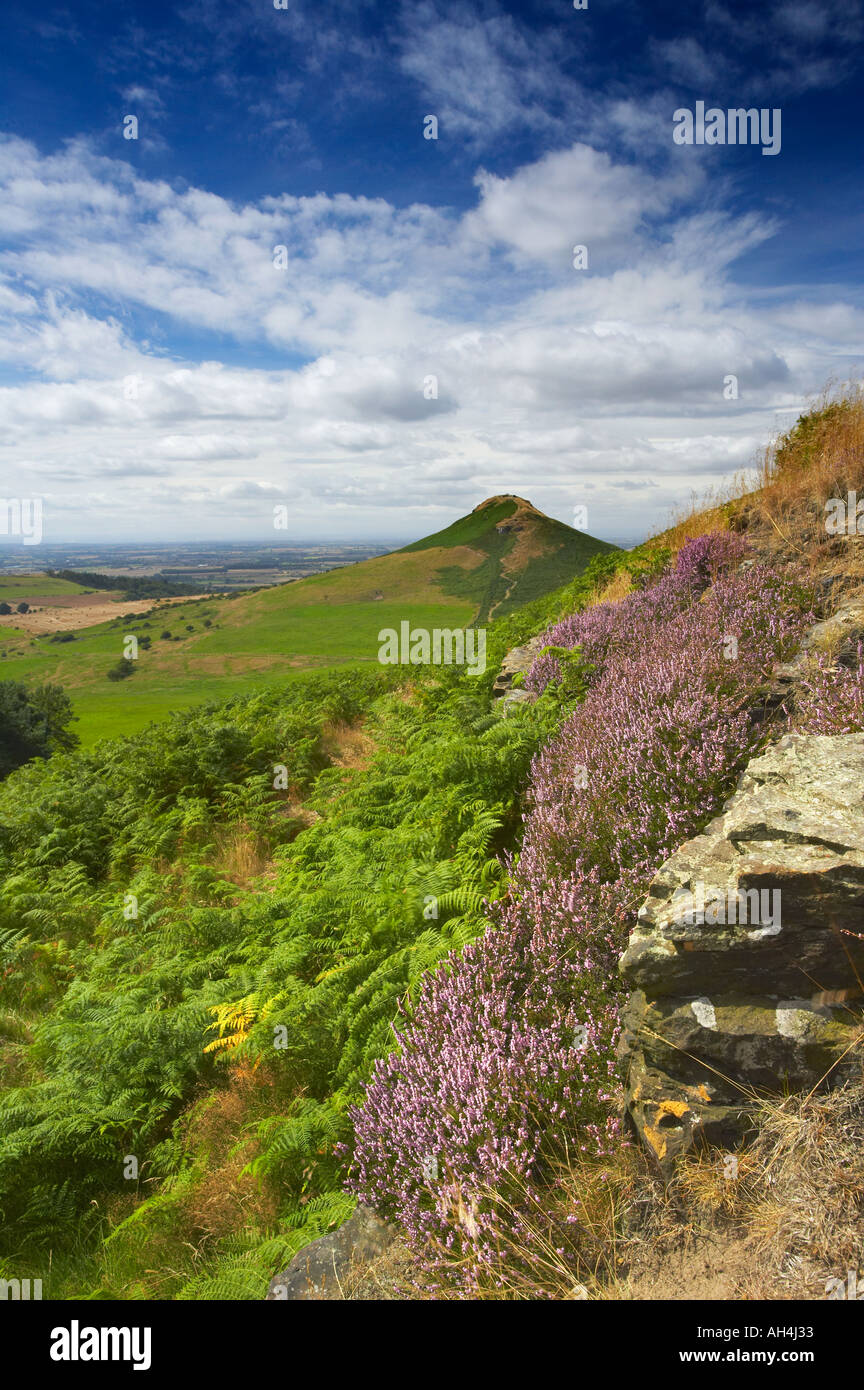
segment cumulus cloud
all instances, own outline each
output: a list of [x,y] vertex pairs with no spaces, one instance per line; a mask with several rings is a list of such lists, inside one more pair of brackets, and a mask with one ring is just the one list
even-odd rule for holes
[[[15,138],[0,142],[0,362],[0,490],[19,490],[22,471],[46,497],[46,536],[155,535],[267,535],[274,501],[290,495],[299,534],[416,536],[494,492],[517,491],[564,518],[590,493],[592,529],[617,540],[634,540],[691,486],[746,466],[781,409],[798,402],[856,355],[862,316],[835,285],[825,302],[809,304],[798,289],[755,299],[734,279],[736,261],[779,230],[774,220],[703,208],[701,167],[660,163],[650,169],[578,140],[507,174],[478,171],[474,204],[465,211],[334,194],[233,203],[203,189],[170,187],[76,142],[49,156]],[[166,350],[176,331],[201,348],[180,360]],[[570,252],[576,242],[589,247],[588,269],[573,269]],[[252,347],[256,366],[240,365]],[[730,374],[738,391],[723,394]]]
[[631,166],[616,164],[604,153],[581,143],[553,153],[505,178],[482,171],[476,176],[481,195],[478,208],[465,221],[470,234],[509,246],[529,260],[542,260],[564,269],[570,267],[573,244],[586,245],[590,258],[608,256],[632,258],[641,244],[645,219],[668,213],[674,197],[685,192],[681,172],[670,178],[658,178]]

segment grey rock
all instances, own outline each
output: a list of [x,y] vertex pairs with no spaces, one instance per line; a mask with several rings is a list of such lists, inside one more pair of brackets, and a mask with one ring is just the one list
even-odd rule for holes
[[537,696],[533,693],[520,688],[516,688],[505,692],[500,701],[498,709],[502,716],[506,717],[512,708],[522,705],[535,703]]
[[345,1296],[345,1283],[352,1271],[373,1261],[384,1253],[396,1237],[396,1231],[370,1208],[360,1205],[344,1224],[334,1232],[323,1235],[298,1252],[284,1271],[274,1276],[270,1283],[266,1299],[272,1301],[310,1300],[315,1301],[342,1300]]
[[860,1027],[864,945],[853,933],[864,933],[864,734],[833,736],[788,735],[751,763],[722,812],[663,865],[652,883],[619,968],[633,991],[624,1019],[621,1049],[628,1063],[627,1104],[636,1130],[661,1163],[667,1163],[701,1137],[744,1131],[756,1092],[817,1086],[826,1075],[832,1084],[847,1078],[856,1052],[850,1045]]
[[492,699],[498,698],[512,689],[514,677],[518,674],[527,674],[545,644],[542,636],[537,635],[526,643],[508,652],[503,661],[493,686]]

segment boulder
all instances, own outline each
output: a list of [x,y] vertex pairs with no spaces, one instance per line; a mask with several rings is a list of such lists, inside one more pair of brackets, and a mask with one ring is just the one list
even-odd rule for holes
[[701,1139],[731,1144],[746,1131],[758,1094],[838,1083],[861,1069],[854,1040],[861,1030],[864,935],[864,734],[835,736],[788,735],[750,764],[722,812],[662,866],[652,883],[619,968],[633,991],[625,1013],[621,1049],[627,1061],[627,1104],[636,1132],[663,1165]]
[[360,1205],[343,1225],[333,1232],[323,1235],[298,1252],[284,1271],[274,1276],[270,1283],[266,1299],[274,1301],[312,1300],[317,1301],[340,1300],[346,1297],[345,1286],[349,1276],[381,1256],[395,1239],[396,1232],[370,1208]]
[[504,693],[496,709],[505,718],[514,707],[526,704],[531,704],[537,699],[535,694],[520,688],[515,688]]
[[[526,643],[511,650],[505,656],[493,686],[492,695],[493,700],[504,695],[512,689],[514,677],[518,674],[527,674],[545,644],[543,636],[535,636]],[[531,698],[529,692],[523,692],[522,699]]]

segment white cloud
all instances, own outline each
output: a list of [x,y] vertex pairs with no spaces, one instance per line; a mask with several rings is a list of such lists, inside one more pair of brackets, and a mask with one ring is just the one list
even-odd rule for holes
[[674,187],[631,166],[615,165],[607,154],[578,143],[570,149],[554,152],[505,179],[482,171],[477,177],[481,195],[478,209],[465,220],[470,234],[508,245],[529,259],[548,261],[564,270],[571,268],[573,244],[587,245],[590,263],[610,250],[618,256],[637,251],[637,238],[644,218],[668,211]]
[[284,499],[289,496],[297,496],[297,489],[264,482],[259,482],[244,479],[224,486],[220,489],[220,495],[225,498],[233,500],[240,499]]
[[401,52],[401,68],[418,83],[428,103],[430,113],[438,116],[445,137],[460,137],[486,144],[512,131],[527,128],[558,137],[565,127],[565,116],[581,106],[583,113],[588,96],[579,83],[563,74],[560,59],[579,50],[581,37],[574,26],[566,35],[557,34],[554,28],[537,35],[518,25],[510,15],[495,14],[480,18],[468,5],[439,6],[424,0],[420,4],[403,7],[404,33]]
[[[580,496],[591,494],[591,527],[613,538],[635,537],[698,483],[744,467],[775,422],[774,407],[800,401],[860,349],[861,314],[835,286],[829,303],[813,305],[783,287],[754,303],[734,279],[735,261],[777,230],[765,219],[704,210],[700,165],[637,167],[580,141],[503,176],[480,173],[476,205],[460,217],[448,209],[326,194],[237,205],[205,191],[146,181],[121,161],[100,158],[79,141],[50,157],[15,139],[0,143],[0,214],[9,244],[0,259],[0,359],[13,374],[0,389],[0,492],[15,493],[23,473],[46,492],[46,540],[103,534],[266,535],[272,526],[272,500],[290,494],[299,534],[420,534],[495,491],[517,491],[567,519]],[[186,341],[208,343],[205,360],[173,360],[157,347],[176,326]],[[576,242],[589,245],[589,271],[573,270],[568,252]],[[739,397],[726,402],[722,389],[729,373],[738,378]],[[287,270],[273,267],[275,245],[288,247]],[[255,347],[256,367],[236,365],[246,347]],[[218,360],[226,337],[233,339],[232,362]]]
[[190,461],[202,460],[213,461],[218,460],[247,459],[254,456],[255,452],[254,446],[246,439],[240,436],[231,436],[214,434],[202,435],[173,435],[162,438],[155,446],[155,451],[164,459]]

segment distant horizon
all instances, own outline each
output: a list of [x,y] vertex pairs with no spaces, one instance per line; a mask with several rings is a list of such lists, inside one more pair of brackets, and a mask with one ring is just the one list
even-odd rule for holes
[[[444,517],[426,523],[426,528],[397,535],[365,534],[346,530],[341,533],[294,535],[289,536],[286,532],[270,530],[263,534],[196,536],[153,536],[143,535],[94,538],[44,539],[25,546],[19,537],[0,535],[0,551],[16,548],[33,552],[55,549],[85,549],[109,546],[148,547],[250,547],[274,549],[325,545],[346,546],[377,546],[396,549],[443,530],[482,505],[494,496],[518,496],[535,506],[532,499],[521,493],[493,492],[482,498],[473,506],[451,515],[449,509]],[[573,527],[573,522],[539,507],[539,511],[561,524],[617,546],[629,548],[642,542],[646,536],[631,536],[625,541],[594,531],[588,526]]]
[[[432,531],[403,535],[398,537],[364,536],[298,536],[279,542],[255,537],[243,538],[232,537],[155,539],[146,536],[133,539],[128,537],[103,538],[99,540],[78,540],[43,542],[37,545],[23,545],[19,539],[12,540],[0,537],[0,555],[19,550],[25,556],[37,558],[39,554],[57,550],[96,550],[109,547],[172,549],[180,547],[198,548],[229,547],[277,550],[321,546],[352,547],[378,547],[395,550],[443,530],[446,526],[436,526]],[[588,531],[582,532],[617,547],[628,549],[643,543],[648,536],[617,538]]]
[[[364,546],[385,545],[392,549],[404,546],[435,532],[428,532],[421,535],[407,535],[395,538],[369,537],[348,538],[335,536],[296,538],[275,545],[271,542],[254,538],[239,540],[235,538],[191,539],[179,537],[172,540],[158,540],[146,537],[133,540],[127,537],[119,537],[94,541],[61,541],[41,544],[37,546],[22,546],[21,542],[0,539],[0,549],[7,550],[19,549],[25,552],[37,553],[52,549],[95,548],[102,546],[150,546],[168,548],[183,546],[232,546],[279,549],[288,548],[300,548],[319,545],[333,545],[345,547],[353,545]],[[623,542],[592,532],[583,532],[610,544],[622,546]],[[628,546],[642,543],[639,538],[630,538],[627,542]]]

